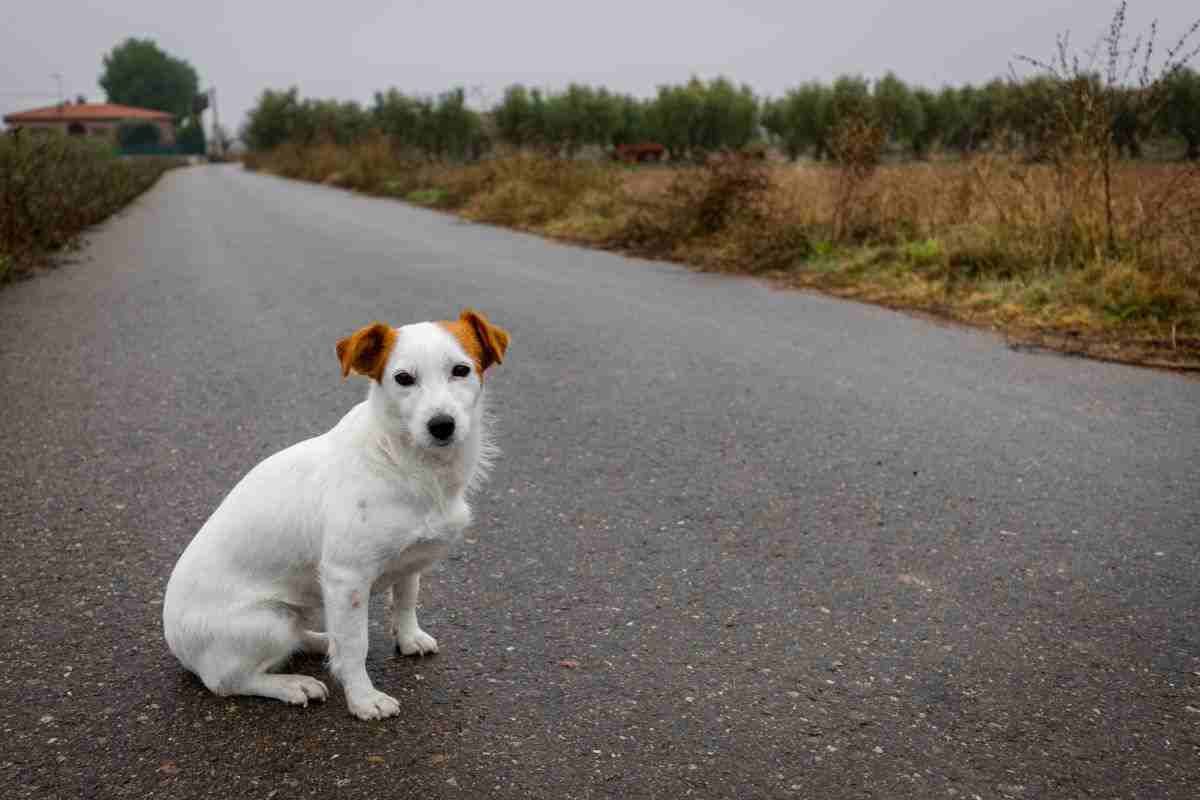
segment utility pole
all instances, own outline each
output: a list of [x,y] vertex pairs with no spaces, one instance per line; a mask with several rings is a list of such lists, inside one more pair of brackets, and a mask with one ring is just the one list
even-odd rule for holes
[[62,74],[58,72],[50,74],[55,79],[57,84],[58,104],[61,106],[64,102]]
[[219,123],[219,117],[217,105],[217,92],[216,87],[210,87],[209,92],[209,103],[213,113],[213,134],[212,136],[214,145],[213,150],[215,154],[218,158],[223,158],[224,154],[224,144],[222,140],[222,134]]

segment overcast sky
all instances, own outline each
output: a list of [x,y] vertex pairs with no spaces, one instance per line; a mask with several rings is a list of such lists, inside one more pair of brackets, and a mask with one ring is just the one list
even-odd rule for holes
[[[517,82],[555,89],[575,80],[647,97],[660,84],[725,75],[752,86],[760,95],[776,96],[801,81],[857,72],[875,78],[891,68],[907,81],[933,86],[982,81],[1005,73],[1014,54],[1051,55],[1056,32],[1069,29],[1078,44],[1088,46],[1103,32],[1116,4],[1107,0],[892,0],[705,2],[701,0],[507,0],[503,2],[437,2],[433,0],[337,0],[312,4],[301,0],[189,0],[5,0],[0,6],[0,114],[57,102],[56,72],[61,74],[65,96],[104,100],[97,82],[103,55],[128,36],[153,38],[166,52],[191,62],[205,86],[217,86],[221,122],[235,132],[262,89],[298,86],[303,95],[369,101],[374,90],[393,86],[410,93],[435,93],[459,84],[467,88],[477,106],[496,100],[506,85]],[[1154,18],[1160,19],[1160,45],[1175,41],[1200,10],[1194,0],[1133,0],[1129,30],[1143,32]]]

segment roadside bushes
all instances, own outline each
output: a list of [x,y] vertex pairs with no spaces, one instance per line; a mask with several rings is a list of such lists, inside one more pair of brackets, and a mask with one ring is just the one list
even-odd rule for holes
[[104,144],[57,135],[16,132],[0,136],[0,267],[0,280],[19,276],[44,254],[68,246],[83,229],[104,219],[125,205],[154,183],[164,171],[184,163],[182,159],[153,157],[130,159],[117,158]]

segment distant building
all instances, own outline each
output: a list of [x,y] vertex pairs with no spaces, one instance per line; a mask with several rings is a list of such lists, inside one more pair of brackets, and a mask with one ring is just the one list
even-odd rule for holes
[[41,130],[54,129],[68,135],[95,138],[106,138],[115,144],[117,128],[125,124],[151,123],[159,128],[161,145],[172,146],[177,141],[173,115],[165,112],[116,104],[82,103],[64,103],[59,105],[8,114],[2,118],[9,130],[18,129]]

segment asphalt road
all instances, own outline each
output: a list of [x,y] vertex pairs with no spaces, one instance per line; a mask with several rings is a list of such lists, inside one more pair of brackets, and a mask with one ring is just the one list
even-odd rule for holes
[[[559,245],[390,202],[219,167],[197,167],[172,173],[133,207],[94,232],[72,264],[0,292],[0,605],[0,786],[9,798],[127,797],[852,798],[1193,798],[1200,794],[1200,380],[1006,348],[1000,339],[856,304]],[[440,640],[442,654],[418,661],[391,652],[376,599],[368,668],[376,685],[402,701],[401,717],[368,724],[350,717],[341,694],[304,710],[261,699],[213,697],[167,653],[159,620],[165,579],[185,544],[240,475],[267,454],[330,427],[365,391],[361,382],[341,382],[333,342],[362,324],[445,318],[473,304],[514,334],[508,360],[488,380],[504,456],[475,505],[477,522],[460,551],[423,584],[422,625]],[[297,670],[324,677],[320,661],[301,658]]]

